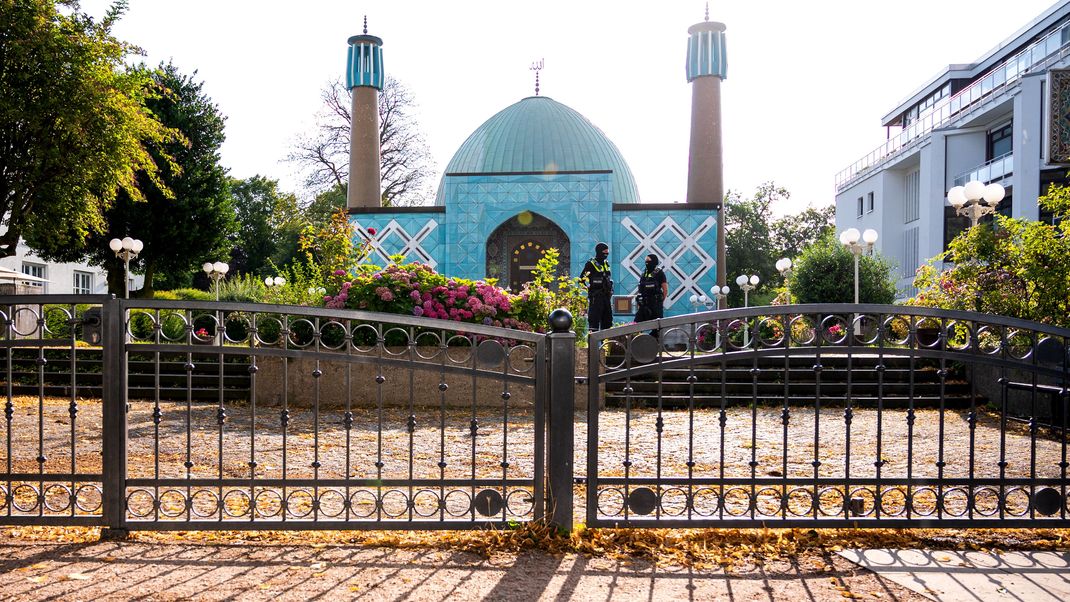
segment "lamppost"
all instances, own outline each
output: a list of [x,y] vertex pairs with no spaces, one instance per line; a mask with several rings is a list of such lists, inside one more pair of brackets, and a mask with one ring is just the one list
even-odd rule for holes
[[124,264],[124,299],[129,299],[129,264],[132,259],[136,258],[143,248],[143,242],[138,239],[134,239],[128,236],[121,239],[116,238],[109,241],[109,248],[115,253],[117,258],[123,260]]
[[216,301],[219,301],[219,294],[220,282],[229,270],[228,264],[221,262],[217,262],[213,263],[207,263],[203,264],[202,269],[214,283]]
[[736,283],[744,293],[745,299],[744,307],[749,307],[749,292],[757,287],[760,281],[759,276],[757,275],[741,275],[736,278]]
[[726,299],[730,292],[730,288],[726,285],[721,287],[715,285],[711,289],[712,294],[716,300],[716,304],[719,309],[722,305],[722,301]]
[[275,287],[280,287],[285,284],[285,280],[282,276],[269,277],[271,276],[265,278],[264,282],[269,289]]
[[775,263],[776,268],[784,279],[787,305],[791,305],[791,299],[789,281],[793,265],[792,259],[787,258],[781,258]]
[[705,295],[696,295],[694,294],[690,296],[689,300],[693,308],[697,311],[699,307],[703,307],[707,309],[712,309],[714,306],[714,302]]
[[860,233],[857,228],[850,228],[839,234],[839,240],[854,256],[854,303],[859,304],[859,259],[863,251],[870,251],[878,239],[878,234],[876,230],[867,228],[864,232]]
[[958,215],[970,217],[971,227],[975,227],[981,217],[994,213],[998,204],[1005,196],[1006,191],[1002,185],[995,183],[985,185],[979,181],[974,180],[969,182],[964,186],[955,186],[948,191],[947,197],[950,204],[955,208]]

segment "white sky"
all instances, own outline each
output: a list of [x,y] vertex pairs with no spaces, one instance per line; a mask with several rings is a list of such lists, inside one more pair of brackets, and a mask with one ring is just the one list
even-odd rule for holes
[[[409,88],[418,104],[416,116],[434,158],[435,186],[453,153],[473,130],[496,112],[533,92],[532,61],[545,57],[541,92],[583,113],[619,147],[635,175],[643,202],[681,202],[685,199],[691,91],[683,73],[688,26],[703,18],[704,2],[696,0],[543,0],[535,4],[512,1],[323,0],[289,1],[263,0],[131,0],[129,11],[115,29],[116,36],[144,47],[150,65],[169,58],[186,74],[196,69],[206,91],[228,118],[223,161],[235,178],[260,174],[280,180],[284,188],[302,193],[295,167],[282,161],[296,136],[310,127],[325,83],[344,75],[347,37],[361,32],[363,14],[368,14],[370,33],[383,38],[385,70]],[[728,79],[722,84],[726,188],[750,193],[768,179],[788,188],[793,197],[778,213],[832,203],[834,174],[878,146],[886,136],[879,119],[949,63],[970,63],[1048,8],[1054,0],[900,0],[877,2],[866,0],[739,0],[711,3],[711,19],[727,25]],[[82,0],[82,10],[100,17],[110,0]]]

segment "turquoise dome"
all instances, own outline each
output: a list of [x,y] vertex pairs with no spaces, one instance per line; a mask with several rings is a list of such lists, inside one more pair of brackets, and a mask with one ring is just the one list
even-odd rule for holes
[[[445,169],[445,174],[484,174],[560,172],[612,170],[613,203],[639,203],[639,193],[632,173],[620,152],[604,133],[578,112],[543,95],[525,98],[495,114],[472,133],[457,151]],[[436,196],[436,205],[444,205],[444,175]]]

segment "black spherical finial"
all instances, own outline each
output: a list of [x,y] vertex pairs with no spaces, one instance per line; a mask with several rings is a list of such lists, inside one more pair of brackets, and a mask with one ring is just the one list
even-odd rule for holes
[[367,17],[368,16],[364,15],[363,20],[363,34],[367,35],[368,31],[367,24]]
[[562,333],[569,332],[573,324],[573,318],[571,314],[567,309],[561,308],[552,311],[548,318],[549,323],[554,333]]

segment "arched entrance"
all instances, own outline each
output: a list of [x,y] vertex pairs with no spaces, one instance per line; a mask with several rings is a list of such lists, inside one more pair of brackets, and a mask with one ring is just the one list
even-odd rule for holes
[[550,220],[540,215],[525,211],[511,218],[499,226],[487,239],[486,270],[488,278],[497,278],[499,285],[518,292],[525,282],[532,280],[532,271],[547,249],[554,248],[559,249],[558,275],[567,273],[570,263],[570,240],[563,230]]

